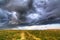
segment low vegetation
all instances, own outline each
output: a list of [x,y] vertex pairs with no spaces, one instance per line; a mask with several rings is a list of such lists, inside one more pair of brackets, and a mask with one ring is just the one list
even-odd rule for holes
[[0,30],[0,40],[60,40],[60,30]]

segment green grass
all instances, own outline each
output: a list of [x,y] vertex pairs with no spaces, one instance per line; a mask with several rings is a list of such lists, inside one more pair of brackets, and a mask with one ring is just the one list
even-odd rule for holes
[[[21,39],[21,35],[20,37],[21,32],[26,32],[24,31],[28,32],[36,37],[41,39],[42,40],[60,40],[60,30],[24,30],[26,31],[22,30],[0,30],[0,40],[11,40],[16,39],[14,40]],[[26,40],[30,40],[28,39],[33,40],[34,40],[32,37],[28,36],[29,35],[25,33]]]
[[39,30],[41,31],[37,30],[39,31],[30,31],[28,32],[36,36],[37,37],[42,39],[43,40],[60,40],[60,30]]

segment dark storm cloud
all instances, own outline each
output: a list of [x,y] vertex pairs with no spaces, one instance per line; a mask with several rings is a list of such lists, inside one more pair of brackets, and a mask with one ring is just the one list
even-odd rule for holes
[[[44,23],[48,23],[49,24],[49,23],[55,23],[56,21],[58,22],[60,20],[60,0],[38,0],[38,1],[37,0],[33,0],[37,2],[35,3],[36,5],[35,5],[35,8],[37,13],[37,12],[41,14],[41,17],[40,17],[41,19],[40,19],[40,23],[43,23],[44,24]],[[41,6],[39,7],[39,6]],[[40,2],[39,2],[40,1]],[[42,10],[42,11],[41,11]],[[42,21],[42,22],[41,21]]]
[[[5,1],[2,0],[2,1],[0,1],[0,7],[1,7],[1,9],[7,10],[8,12],[14,12],[15,13],[16,12],[17,15],[19,16],[17,16],[18,22],[20,26],[22,24],[23,25],[27,24],[27,25],[35,25],[35,24],[38,24],[41,25],[41,24],[57,23],[57,22],[60,22],[60,0],[9,0],[9,1],[7,0],[8,2],[7,3]],[[0,10],[0,19],[1,17],[4,17],[4,19],[8,19],[8,15],[7,15],[7,12],[4,12],[4,11],[1,12]],[[16,15],[12,13],[12,15],[15,15],[15,16],[12,16],[16,18]],[[3,6],[1,6],[2,4]],[[1,15],[4,14],[4,15]],[[6,3],[6,4],[5,3]],[[4,4],[4,5],[3,4]],[[8,21],[8,20],[7,21]]]
[[0,26],[7,25],[9,21],[11,14],[9,14],[9,12],[0,8]]

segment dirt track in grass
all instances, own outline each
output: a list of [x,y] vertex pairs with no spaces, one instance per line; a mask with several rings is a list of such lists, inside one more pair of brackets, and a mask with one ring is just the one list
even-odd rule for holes
[[60,30],[0,30],[0,40],[60,40]]

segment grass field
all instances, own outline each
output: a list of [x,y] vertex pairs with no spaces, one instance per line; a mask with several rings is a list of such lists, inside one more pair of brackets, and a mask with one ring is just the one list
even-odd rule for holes
[[0,30],[0,40],[60,40],[60,30]]

